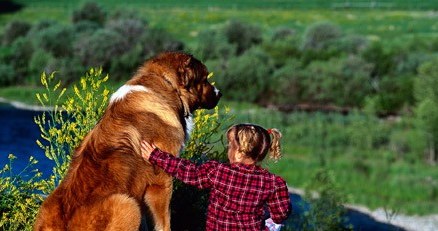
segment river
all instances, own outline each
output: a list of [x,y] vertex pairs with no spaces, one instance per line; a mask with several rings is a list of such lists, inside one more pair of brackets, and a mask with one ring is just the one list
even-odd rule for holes
[[2,167],[9,162],[8,157],[9,154],[13,154],[17,157],[12,164],[12,169],[15,174],[19,173],[28,165],[28,161],[31,155],[39,161],[35,167],[43,173],[43,177],[47,177],[51,174],[51,170],[53,166],[53,163],[45,157],[43,150],[36,144],[37,138],[41,140],[39,128],[34,122],[34,117],[41,114],[41,111],[25,110],[14,108],[10,104],[0,103],[0,167]]

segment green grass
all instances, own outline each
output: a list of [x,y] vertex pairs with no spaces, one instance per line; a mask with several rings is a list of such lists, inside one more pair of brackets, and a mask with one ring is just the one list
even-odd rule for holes
[[[258,25],[267,37],[272,34],[275,29],[281,27],[286,27],[294,29],[301,33],[311,24],[322,21],[329,21],[340,25],[345,33],[366,35],[374,39],[401,39],[414,36],[436,36],[438,32],[437,12],[418,10],[414,11],[402,9],[391,10],[377,9],[363,11],[358,9],[334,9],[330,7],[311,7],[314,3],[323,6],[322,1],[313,1],[305,4],[300,1],[290,1],[290,4],[305,5],[300,8],[283,6],[289,1],[256,1],[249,3],[245,1],[237,3],[230,1],[203,1],[183,1],[166,1],[158,3],[154,1],[125,1],[121,2],[108,0],[106,1],[99,1],[105,9],[112,10],[118,7],[136,9],[141,16],[148,20],[151,26],[164,28],[191,46],[196,43],[199,32],[206,29],[216,29],[231,20],[240,20]],[[14,14],[6,14],[0,15],[0,30],[9,20],[17,19],[35,22],[44,19],[51,19],[67,23],[70,19],[71,13],[81,4],[75,1],[22,1],[27,6],[23,10]],[[410,1],[412,5],[422,5],[414,1]],[[402,1],[391,1],[402,5]],[[438,6],[438,2],[433,5]]]
[[[186,1],[170,0],[153,1],[151,0],[129,0],[121,2],[116,0],[100,0],[99,2],[113,6],[123,4],[133,6],[144,6],[154,8],[172,8],[176,7],[199,8],[210,8],[214,7],[219,8],[237,8],[241,9],[256,8],[265,8],[288,9],[292,8],[303,9],[325,9],[348,8],[366,8],[373,9],[377,8],[388,9],[438,9],[438,2],[434,0],[425,1],[405,0],[388,0],[384,1],[362,0],[334,0],[330,1],[324,0],[241,0],[237,1],[233,0],[212,0],[208,1],[200,0],[184,0]],[[19,0],[18,2],[31,6],[74,7],[82,1],[61,1],[45,0],[39,1]]]
[[[11,87],[6,87],[0,88],[0,97],[10,101],[18,101],[28,105],[40,105],[36,97],[36,94],[45,92],[45,89],[43,87],[27,86],[9,86]],[[114,82],[108,81],[105,85],[110,92],[113,92],[119,88],[123,83]],[[72,95],[73,93],[74,92],[68,91],[64,94],[67,95]]]
[[39,105],[38,101],[35,95],[37,93],[41,93],[44,89],[40,87],[17,86],[16,86],[11,86],[13,87],[8,87],[0,88],[0,97],[4,98],[8,100],[17,101],[30,105]]

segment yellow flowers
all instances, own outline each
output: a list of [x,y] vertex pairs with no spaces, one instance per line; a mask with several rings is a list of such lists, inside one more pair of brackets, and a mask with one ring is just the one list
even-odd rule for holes
[[50,180],[40,180],[41,173],[32,167],[37,163],[37,160],[30,156],[28,165],[18,173],[14,172],[12,168],[12,164],[16,158],[13,154],[8,154],[9,164],[5,165],[0,171],[0,222],[0,230],[32,230],[32,226],[40,204],[43,199],[41,194],[34,193],[38,191],[45,193],[52,189]]
[[[55,81],[56,77],[54,72],[48,76],[44,72],[41,76],[41,81],[47,92],[35,95],[42,106],[49,106],[54,109],[44,113],[34,119],[41,132],[41,140],[36,141],[39,147],[43,149],[47,157],[55,162],[55,166],[53,173],[57,183],[65,175],[73,150],[77,147],[84,137],[95,125],[106,107],[110,91],[104,87],[104,83],[108,80],[108,75],[102,76],[102,68],[92,68],[83,76],[77,84],[70,86],[70,90],[61,87],[61,81]],[[65,92],[73,92],[65,100],[63,97]]]
[[195,160],[203,158],[203,156],[207,156],[211,159],[221,159],[225,158],[225,150],[222,150],[218,147],[213,147],[218,143],[222,142],[222,134],[229,125],[232,118],[228,113],[229,109],[225,108],[224,110],[220,111],[217,105],[212,112],[203,109],[195,111],[194,118],[194,127],[192,132],[190,135],[190,139],[188,143],[185,148],[184,152],[181,154],[184,158],[195,159]]

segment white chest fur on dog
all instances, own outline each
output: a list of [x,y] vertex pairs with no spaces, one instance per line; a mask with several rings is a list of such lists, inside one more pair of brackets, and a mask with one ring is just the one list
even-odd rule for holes
[[143,91],[148,92],[148,90],[145,86],[139,85],[123,85],[114,93],[112,95],[110,99],[110,103],[115,102],[121,100],[128,94],[131,92],[136,91]]
[[190,135],[193,130],[194,126],[193,114],[192,116],[191,112],[186,118],[185,116],[186,128],[186,141],[190,139]]

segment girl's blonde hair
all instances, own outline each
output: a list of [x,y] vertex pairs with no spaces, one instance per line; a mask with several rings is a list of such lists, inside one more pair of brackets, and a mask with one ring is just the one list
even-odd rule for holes
[[270,158],[276,161],[281,158],[281,149],[280,140],[282,136],[279,130],[274,128],[267,130],[262,127],[258,125],[252,124],[238,124],[231,127],[227,132],[227,137],[231,139],[230,135],[234,133],[234,139],[237,143],[239,148],[238,151],[243,153],[255,161],[258,162],[262,161],[266,156],[269,151]]

